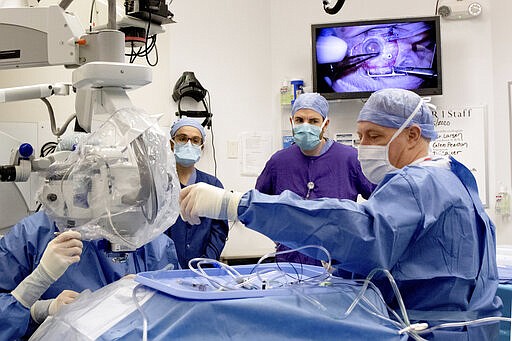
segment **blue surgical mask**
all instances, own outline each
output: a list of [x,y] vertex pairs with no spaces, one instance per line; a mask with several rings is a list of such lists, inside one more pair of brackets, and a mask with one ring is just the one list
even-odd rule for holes
[[293,124],[293,138],[295,143],[303,150],[307,151],[312,150],[317,147],[320,142],[320,135],[325,122],[319,127],[308,123],[304,123],[297,125]]
[[193,166],[200,158],[201,152],[201,146],[192,145],[190,141],[185,144],[180,144],[174,143],[174,153],[177,163],[185,167]]

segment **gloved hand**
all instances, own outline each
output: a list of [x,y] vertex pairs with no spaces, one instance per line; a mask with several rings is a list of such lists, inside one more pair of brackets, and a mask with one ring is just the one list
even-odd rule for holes
[[243,193],[230,191],[203,183],[199,183],[186,187],[180,191],[180,206],[182,219],[185,221],[195,225],[200,224],[200,217],[205,217],[215,219],[223,219],[236,220],[238,216],[238,205]]
[[79,295],[79,293],[71,290],[64,290],[54,299],[52,301],[49,307],[48,312],[49,315],[52,316],[58,313],[62,307],[63,306],[72,303]]
[[71,290],[63,290],[55,299],[43,300],[38,300],[31,306],[30,311],[32,318],[35,322],[39,324],[43,323],[48,316],[52,316],[58,313],[62,307],[67,304],[71,303],[78,297],[79,293]]
[[16,287],[11,293],[23,306],[30,309],[33,305],[55,280],[56,280],[65,272],[69,265],[79,261],[83,245],[82,245],[80,233],[75,231],[66,231],[55,238],[48,244],[44,252],[39,266]]
[[48,244],[43,254],[40,264],[53,280],[57,280],[66,270],[71,264],[79,261],[83,246],[80,233],[76,231],[69,230],[60,234]]

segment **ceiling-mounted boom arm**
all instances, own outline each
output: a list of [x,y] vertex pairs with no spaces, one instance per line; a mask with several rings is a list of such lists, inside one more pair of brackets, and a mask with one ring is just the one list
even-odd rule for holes
[[85,33],[77,17],[70,13],[65,12],[60,6],[50,6],[48,7],[0,8],[0,55],[0,69],[5,69],[46,66],[51,65],[62,65],[75,67],[80,65],[79,56],[79,47],[82,41],[80,40]]

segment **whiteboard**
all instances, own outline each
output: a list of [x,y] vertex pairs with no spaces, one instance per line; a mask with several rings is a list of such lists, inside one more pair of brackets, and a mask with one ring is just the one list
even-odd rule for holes
[[487,158],[487,110],[486,106],[473,106],[475,107],[451,108],[438,108],[433,112],[435,129],[438,133],[438,138],[431,142],[431,148],[434,155],[452,156],[457,160],[465,165],[473,174],[477,183],[480,198],[484,207],[488,209]]

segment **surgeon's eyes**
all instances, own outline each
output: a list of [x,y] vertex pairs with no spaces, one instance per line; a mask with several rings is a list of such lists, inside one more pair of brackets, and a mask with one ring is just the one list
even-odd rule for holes
[[370,141],[375,142],[381,140],[382,136],[383,135],[368,135],[369,142]]
[[185,144],[190,140],[193,145],[200,146],[202,145],[202,138],[201,138],[197,136],[192,137],[188,137],[188,136],[183,134],[179,134],[174,137],[174,141],[179,144]]
[[380,134],[359,134],[359,138],[362,144],[377,144],[382,139],[382,135]]

